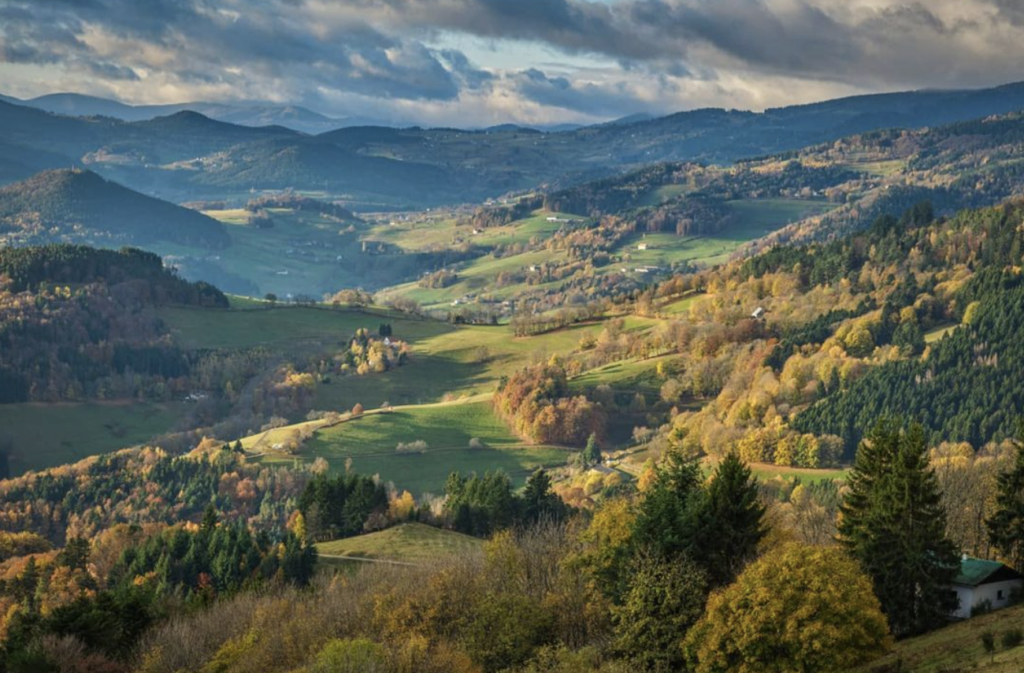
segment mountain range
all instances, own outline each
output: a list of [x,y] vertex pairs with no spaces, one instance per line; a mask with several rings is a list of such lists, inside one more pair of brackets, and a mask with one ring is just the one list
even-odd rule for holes
[[278,125],[256,127],[221,121],[191,110],[139,121],[125,121],[107,116],[78,117],[51,113],[24,105],[0,102],[0,179],[8,182],[24,178],[41,169],[81,165],[139,191],[169,199],[230,198],[266,189],[310,190],[376,209],[417,207],[481,201],[518,190],[557,189],[662,161],[691,161],[727,165],[740,159],[795,150],[856,134],[887,128],[915,129],[1024,110],[1024,83],[979,90],[908,92],[855,97],[756,112],[715,109],[695,110],[652,119],[643,118],[556,132],[504,126],[486,130],[435,129],[364,126],[337,129],[313,136]]

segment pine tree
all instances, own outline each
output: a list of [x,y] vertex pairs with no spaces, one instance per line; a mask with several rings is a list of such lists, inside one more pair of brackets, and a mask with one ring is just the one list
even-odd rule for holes
[[1016,443],[1016,457],[1012,466],[997,477],[996,511],[986,522],[990,541],[1011,566],[1020,571],[1024,571],[1024,422],[1018,432],[1018,439]]
[[763,522],[765,507],[760,503],[757,483],[750,470],[735,454],[729,454],[719,464],[699,502],[695,519],[697,536],[689,552],[690,556],[705,567],[713,586],[719,587],[731,583],[746,563],[755,557],[758,545],[767,532]]
[[669,452],[657,468],[653,482],[646,491],[637,508],[637,515],[633,531],[633,540],[638,548],[646,550],[666,558],[690,551],[694,544],[694,504],[696,497],[700,495],[702,476],[698,461],[685,458],[677,452]]
[[563,519],[568,511],[565,504],[560,497],[551,490],[551,479],[543,469],[538,469],[527,479],[522,498],[522,515],[524,520],[529,523],[545,520],[557,521]]
[[849,491],[841,507],[842,516],[839,523],[840,541],[860,563],[869,576],[894,634],[900,637],[922,632],[941,625],[957,605],[949,586],[958,569],[958,558],[952,544],[945,536],[945,515],[936,478],[929,465],[923,427],[914,423],[907,429],[896,419],[888,418],[878,422],[858,451],[849,481]]
[[600,449],[597,443],[596,433],[591,433],[587,441],[582,457],[585,465],[590,466],[599,464],[604,460]]

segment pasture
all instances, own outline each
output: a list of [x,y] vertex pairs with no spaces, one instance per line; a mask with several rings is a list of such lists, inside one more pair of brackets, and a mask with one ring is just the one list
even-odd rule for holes
[[[466,401],[394,408],[393,412],[378,410],[315,432],[296,456],[270,451],[258,457],[267,464],[326,459],[333,473],[343,471],[349,458],[353,470],[361,474],[378,474],[381,478],[418,495],[427,492],[440,493],[449,474],[453,471],[481,473],[501,468],[519,485],[538,467],[560,465],[569,458],[570,452],[560,448],[523,445],[492,412],[489,399],[473,398]],[[420,452],[404,453],[397,450],[398,443],[409,443],[424,441],[427,447]],[[472,447],[471,439],[479,440]]]
[[[1024,621],[1024,606],[1020,605],[975,617],[920,636],[898,641],[890,653],[858,669],[853,673],[871,673],[877,671],[908,671],[934,673],[961,671],[971,671],[977,673],[1018,673],[1024,669],[1024,645],[1005,650],[998,641],[1003,633],[1010,629],[1020,629]],[[985,652],[980,635],[989,630],[996,636],[996,652],[990,655]]]
[[423,564],[449,557],[478,553],[483,548],[483,540],[463,534],[413,522],[399,525],[380,531],[349,538],[319,543],[315,546],[322,556],[394,561],[402,563]]
[[28,403],[0,405],[0,448],[8,452],[10,473],[14,475],[75,462],[88,457],[147,442],[173,429],[187,411],[186,403],[142,403],[127,401],[123,402],[60,403]]

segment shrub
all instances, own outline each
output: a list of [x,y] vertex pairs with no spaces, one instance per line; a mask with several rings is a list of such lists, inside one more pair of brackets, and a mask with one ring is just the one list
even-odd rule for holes
[[417,440],[407,443],[403,442],[399,442],[396,447],[396,452],[400,454],[420,454],[425,453],[428,449],[428,444],[423,440]]
[[327,643],[317,656],[314,664],[310,669],[310,673],[382,673],[388,669],[387,654],[383,647],[367,639],[336,639]]
[[985,652],[994,656],[995,648],[995,634],[990,631],[986,631],[981,634],[982,644]]
[[1020,645],[1024,640],[1024,632],[1019,628],[1011,628],[1003,633],[1001,637],[1001,644],[1004,649],[1011,649]]

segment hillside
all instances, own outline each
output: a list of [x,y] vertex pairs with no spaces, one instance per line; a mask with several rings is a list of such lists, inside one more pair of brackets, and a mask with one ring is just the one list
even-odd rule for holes
[[[1024,621],[1024,606],[1017,606],[967,620],[922,636],[898,642],[890,653],[866,666],[855,669],[856,673],[881,673],[893,670],[918,671],[973,671],[979,673],[1015,673],[1024,669],[1024,647],[1018,646],[1007,649],[999,645],[999,637],[1008,630],[1015,629],[1020,630]],[[990,655],[984,651],[981,636],[987,631],[996,635],[997,651]]]
[[101,177],[90,171],[62,169],[42,172],[25,181],[0,188],[0,234],[10,243],[28,243],[67,240],[89,241],[111,245],[171,242],[205,248],[224,248],[229,239],[222,224],[200,213],[138,193]]
[[343,558],[391,561],[402,563],[426,563],[445,559],[455,555],[480,553],[482,545],[478,538],[417,523],[408,523],[380,531],[345,539],[319,543],[317,547],[319,558],[328,562]]
[[[41,150],[83,164],[136,189],[184,198],[195,194],[229,196],[255,188],[329,189],[335,196],[377,204],[382,200],[393,205],[455,203],[476,200],[543,185],[566,186],[658,161],[694,161],[727,164],[742,158],[789,151],[862,132],[893,127],[916,128],[1003,114],[1024,108],[1024,87],[1017,84],[979,91],[926,91],[851,98],[756,113],[718,110],[697,110],[659,118],[548,133],[508,126],[482,131],[413,128],[353,127],[308,137],[280,126],[250,127],[216,121],[187,110],[149,120],[128,122],[108,117],[79,118],[56,115],[35,108],[0,102],[0,141],[17,149],[8,162],[31,165],[31,153]],[[280,169],[273,165],[280,157],[284,162]]]

